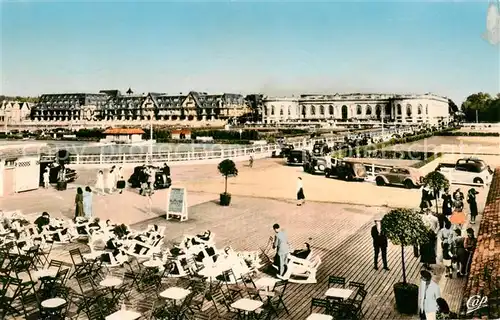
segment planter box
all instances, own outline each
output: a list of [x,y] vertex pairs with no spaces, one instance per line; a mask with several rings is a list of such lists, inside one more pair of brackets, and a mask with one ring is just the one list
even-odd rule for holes
[[231,195],[227,193],[224,193],[220,194],[220,205],[223,206],[229,206],[231,201]]

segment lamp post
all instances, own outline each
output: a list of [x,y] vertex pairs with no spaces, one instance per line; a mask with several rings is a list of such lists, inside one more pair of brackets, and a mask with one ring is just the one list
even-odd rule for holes
[[149,154],[151,165],[153,165],[153,119],[151,115],[150,118],[150,129]]

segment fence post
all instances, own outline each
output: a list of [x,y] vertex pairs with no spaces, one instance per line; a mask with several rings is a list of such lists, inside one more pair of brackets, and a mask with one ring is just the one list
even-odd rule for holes
[[102,165],[103,161],[103,155],[104,154],[100,153],[99,158],[99,164]]
[[79,161],[79,154],[76,154],[76,164],[79,165],[80,164]]
[[125,165],[126,161],[126,156],[124,152],[122,159],[122,165]]

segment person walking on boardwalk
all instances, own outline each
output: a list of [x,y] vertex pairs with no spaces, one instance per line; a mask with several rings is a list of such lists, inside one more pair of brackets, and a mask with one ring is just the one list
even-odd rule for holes
[[373,240],[374,254],[374,269],[378,271],[378,259],[379,253],[381,253],[383,265],[383,269],[389,271],[387,264],[387,252],[388,240],[386,236],[383,232],[381,226],[381,220],[375,220],[375,224],[371,230],[371,235]]
[[463,210],[463,206],[464,194],[462,193],[460,188],[457,188],[455,192],[453,194],[453,198],[455,210],[460,212]]
[[43,174],[43,184],[45,189],[49,189],[48,188],[50,184],[50,175],[49,168],[45,168],[45,170]]
[[75,218],[78,217],[82,217],[84,216],[83,199],[83,191],[81,187],[78,187],[77,189],[77,193],[75,197]]
[[467,236],[464,240],[464,246],[466,253],[464,257],[464,261],[462,263],[462,268],[461,273],[464,277],[465,276],[469,273],[473,255],[474,252],[477,244],[477,240],[475,236],[473,228],[469,228],[465,231],[467,232]]
[[253,167],[254,159],[252,155],[250,155],[249,160],[249,167],[252,168]]
[[471,224],[475,224],[476,218],[476,217],[478,214],[478,210],[476,198],[476,195],[480,193],[473,188],[472,188],[468,191],[468,195],[467,202],[469,203],[470,213],[471,219],[470,220]]
[[297,182],[297,206],[300,206],[305,203],[305,197],[303,187],[302,177],[298,177]]
[[108,190],[109,194],[111,194],[113,193],[115,188],[116,188],[116,178],[115,167],[113,166],[107,175],[106,186]]
[[424,224],[428,230],[428,235],[427,239],[424,243],[420,243],[419,252],[417,252],[420,256],[420,261],[426,269],[431,269],[430,264],[436,264],[436,252],[437,234],[439,231],[439,222],[437,218],[427,210],[421,217]]
[[434,281],[433,281],[431,273],[429,271],[423,270],[421,273],[421,283],[419,289],[419,311],[421,319],[430,320],[436,320],[436,313],[438,310],[438,306],[436,300],[441,297],[439,285]]
[[96,181],[95,188],[97,192],[97,193],[104,194],[104,174],[102,170],[99,170],[97,176]]
[[92,218],[92,201],[93,196],[91,188],[88,186],[87,185],[83,194],[83,209],[85,217],[89,220]]
[[[273,229],[275,233],[273,245],[273,249],[276,249],[276,255],[278,259],[278,278],[282,278],[285,273],[285,265],[286,267],[289,251],[289,247],[288,238],[285,232],[280,229],[280,224],[274,224]],[[271,235],[270,239],[272,240],[273,238]]]
[[444,193],[442,196],[442,201],[443,199],[442,206],[442,214],[447,217],[448,217],[452,214],[453,210],[452,206],[453,204],[453,202],[451,194],[449,193],[449,189],[445,189]]
[[120,191],[119,194],[122,194],[124,189],[126,185],[126,183],[123,177],[123,168],[121,167],[119,167],[117,171],[117,189],[121,190]]

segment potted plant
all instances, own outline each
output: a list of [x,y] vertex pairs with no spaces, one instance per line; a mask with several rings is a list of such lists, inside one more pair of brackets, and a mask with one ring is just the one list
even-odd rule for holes
[[227,193],[227,181],[228,177],[232,177],[237,176],[238,172],[238,171],[235,164],[232,160],[228,159],[225,159],[218,164],[218,169],[220,173],[224,176],[225,180],[225,189],[224,193],[220,194],[220,205],[224,206],[228,206],[230,203],[231,199],[231,195]]
[[436,206],[436,214],[438,214],[438,202],[439,192],[442,190],[448,189],[450,185],[449,180],[441,173],[437,171],[433,171],[429,173],[423,178],[423,185],[429,187],[433,192],[435,198]]
[[424,243],[427,239],[428,231],[418,213],[411,209],[397,208],[392,210],[384,216],[381,222],[382,231],[393,244],[401,246],[401,253],[403,281],[393,285],[397,309],[400,313],[407,314],[416,314],[418,310],[418,286],[412,283],[407,283],[406,273],[405,256],[404,247],[413,245],[419,243]]

